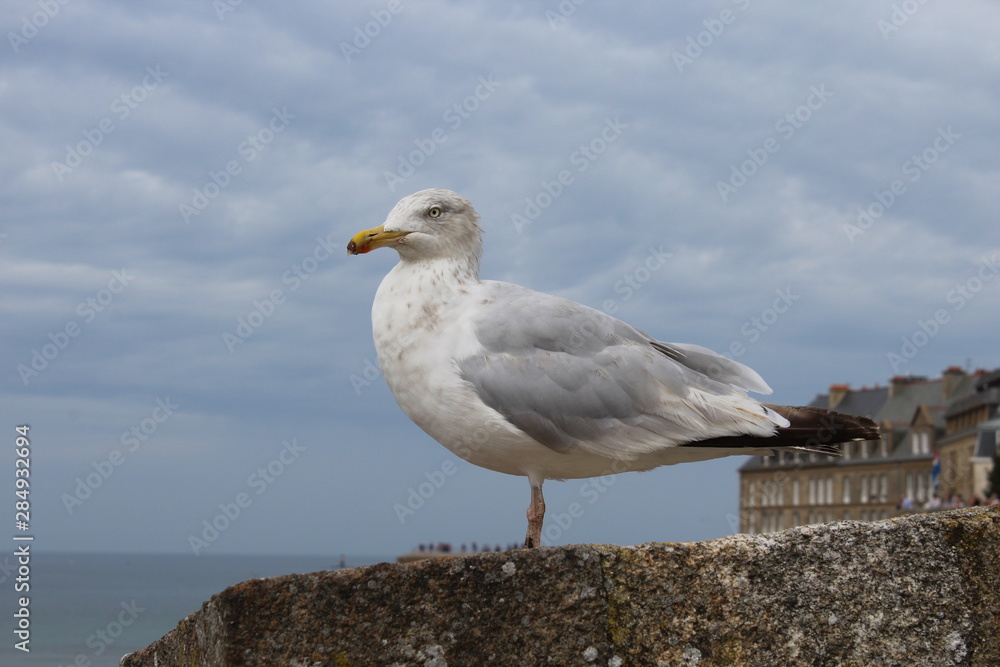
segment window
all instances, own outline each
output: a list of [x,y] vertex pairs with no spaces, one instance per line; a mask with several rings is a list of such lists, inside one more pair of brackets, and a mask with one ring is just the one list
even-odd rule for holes
[[929,455],[931,452],[931,435],[929,431],[923,430],[925,431],[919,431],[911,432],[911,439],[912,453],[915,455]]
[[[834,479],[832,475],[827,477],[826,482],[826,496],[825,500],[826,504],[831,505],[834,503]],[[832,514],[829,519],[832,520]]]
[[879,501],[883,503],[888,502],[888,476],[885,472],[879,476]]
[[851,478],[846,476],[842,479],[842,500],[843,504],[850,504],[851,500]]
[[884,439],[880,439],[878,442],[878,446],[881,458],[888,457],[888,442]]
[[852,447],[852,443],[848,442],[842,444],[842,452],[844,460],[849,460],[851,457]]
[[916,490],[915,499],[919,502],[924,502],[927,498],[927,475],[918,473],[916,479]]
[[[860,475],[860,486],[859,503],[868,503],[868,479],[867,475]],[[865,515],[863,512],[863,518]],[[861,520],[865,520],[864,518]]]
[[907,472],[905,479],[905,494],[911,498],[915,497],[914,496],[914,477],[912,472]]
[[800,503],[800,479],[795,479],[792,483],[792,504],[797,507]]

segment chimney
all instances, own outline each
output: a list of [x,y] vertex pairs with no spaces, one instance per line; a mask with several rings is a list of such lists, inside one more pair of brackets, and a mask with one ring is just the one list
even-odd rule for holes
[[952,395],[966,375],[963,369],[958,366],[949,366],[944,372],[942,376],[942,393],[944,398],[948,398]]
[[891,378],[889,385],[889,398],[894,397],[899,391],[904,386],[925,380],[927,378],[912,375],[906,376],[898,375]]
[[850,391],[850,384],[835,384],[829,386],[829,402],[828,409],[833,410],[838,406]]

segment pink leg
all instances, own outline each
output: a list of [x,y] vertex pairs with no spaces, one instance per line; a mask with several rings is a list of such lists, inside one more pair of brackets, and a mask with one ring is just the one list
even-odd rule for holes
[[531,486],[531,502],[527,510],[528,528],[524,548],[533,548],[541,546],[541,537],[543,522],[545,511],[545,505],[542,490],[543,479],[536,480],[530,477],[529,479]]

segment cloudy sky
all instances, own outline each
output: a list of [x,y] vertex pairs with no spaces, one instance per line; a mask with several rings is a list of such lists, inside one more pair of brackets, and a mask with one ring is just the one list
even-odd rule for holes
[[[607,310],[664,340],[704,344],[755,367],[774,389],[775,402],[803,404],[832,384],[875,385],[896,374],[938,375],[946,366],[999,367],[998,89],[995,3],[842,2],[832,6],[743,0],[702,3],[495,2],[305,2],[268,5],[232,0],[142,3],[98,1],[6,4],[0,62],[2,387],[3,479],[13,488],[15,426],[30,424],[32,531],[48,550],[208,553],[395,554],[427,541],[507,543],[524,539],[527,480],[475,468],[457,459],[407,421],[378,375],[370,328],[371,299],[395,252],[347,258],[343,246],[356,231],[379,224],[400,197],[430,186],[457,190],[476,204],[487,230],[483,277],[511,281]],[[548,544],[700,540],[734,532],[739,458],[614,477],[599,485],[581,480],[547,484]]]

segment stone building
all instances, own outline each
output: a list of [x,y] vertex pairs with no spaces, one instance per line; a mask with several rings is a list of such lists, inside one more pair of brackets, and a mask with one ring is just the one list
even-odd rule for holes
[[[881,440],[842,444],[843,457],[783,452],[750,458],[740,469],[740,531],[747,533],[771,532],[799,525],[841,520],[877,520],[936,506],[940,499],[985,500],[987,479],[1000,436],[1000,370],[967,373],[958,367],[949,367],[938,379],[897,375],[884,387],[853,389],[848,385],[832,385],[827,394],[820,395],[809,405],[873,418],[883,430]],[[936,478],[938,499],[934,496],[934,452],[939,452],[940,471]]]

